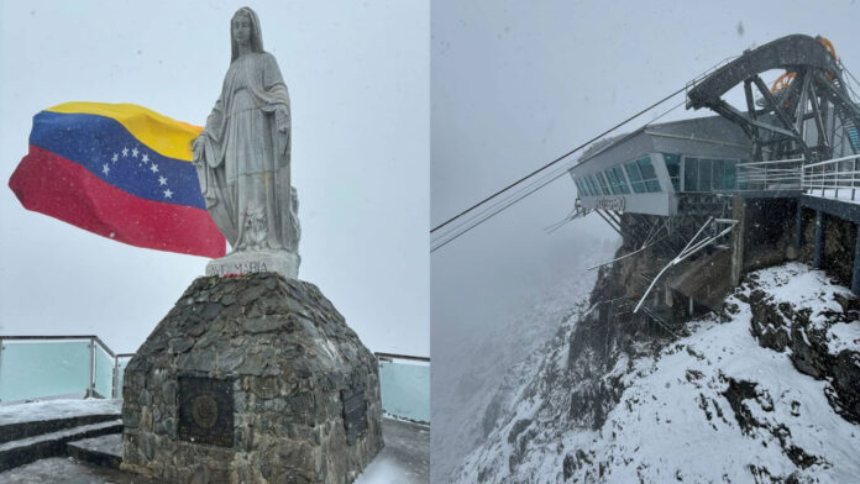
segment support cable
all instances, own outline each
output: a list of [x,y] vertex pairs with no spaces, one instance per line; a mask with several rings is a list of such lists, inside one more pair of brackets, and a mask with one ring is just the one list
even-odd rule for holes
[[[481,211],[481,212],[444,232],[431,243],[431,253],[443,247],[504,210],[566,174],[571,167],[563,165],[561,168],[549,173],[543,178],[537,179],[519,191]],[[681,101],[650,121],[655,121],[665,116],[674,110],[684,105],[685,101]],[[474,206],[431,230],[431,234],[476,207]],[[586,145],[582,145],[569,153],[572,153]],[[457,230],[463,228],[461,232]]]
[[[553,166],[596,141],[646,113],[686,90],[692,85],[711,74],[714,70],[738,56],[734,56],[722,60],[692,79],[682,87],[603,132],[571,150],[488,196],[452,217],[437,225],[430,230],[431,235],[441,229],[470,213],[499,196],[543,171]],[[467,226],[464,230],[441,242],[436,238],[437,245],[431,245],[431,253],[448,244],[492,217],[564,175],[570,167],[565,167],[561,172],[538,184],[531,190],[523,190],[521,196],[509,198],[507,203],[503,201],[496,205],[497,209],[485,211],[487,215],[472,223],[463,223],[460,227]],[[651,120],[653,122],[686,103],[683,101]],[[450,231],[442,236],[446,237],[455,231]]]
[[432,228],[431,233],[435,232],[467,214],[532,177],[552,166],[553,166],[596,141],[637,118],[679,94],[687,90],[687,84],[685,86],[675,91],[656,102],[630,116],[621,122],[595,136],[571,150],[515,181],[511,183],[445,221]]

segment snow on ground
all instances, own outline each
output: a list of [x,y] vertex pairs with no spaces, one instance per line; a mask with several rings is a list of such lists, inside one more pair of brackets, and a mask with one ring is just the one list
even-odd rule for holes
[[860,352],[860,321],[855,321],[848,323],[837,323],[830,327],[827,334],[828,344],[828,349],[831,354],[837,354],[844,350],[848,350]]
[[[686,482],[770,482],[770,477],[784,479],[792,475],[802,482],[856,482],[860,472],[860,428],[835,414],[824,393],[828,383],[797,372],[787,354],[760,347],[750,332],[751,309],[734,295],[729,301],[739,308],[727,323],[712,316],[690,324],[691,334],[660,350],[655,356],[620,362],[612,373],[622,374],[626,389],[599,431],[571,428],[566,421],[567,408],[555,408],[551,399],[541,401],[524,385],[514,416],[492,432],[484,444],[469,455],[458,482],[477,482],[481,473],[493,468],[492,482],[559,482],[568,476],[572,482],[665,482],[679,480]],[[757,272],[759,288],[774,297],[774,304],[786,303],[811,310],[811,320],[815,322],[823,311],[840,309],[832,297],[848,291],[830,282],[824,273],[794,263]],[[829,333],[832,348],[856,348],[859,322],[835,324]],[[509,436],[522,435],[527,429],[535,435],[525,442]],[[504,470],[511,468],[514,474],[506,476]],[[519,422],[534,419],[527,427]],[[530,380],[543,380],[539,374]]]
[[108,415],[113,414],[120,415],[122,400],[88,399],[58,399],[35,402],[6,405],[0,405],[0,426],[17,423],[53,419],[59,419],[93,415]]
[[379,456],[372,461],[365,469],[355,482],[355,484],[408,484],[420,482],[414,479],[403,465],[391,456]]
[[806,192],[807,195],[820,198],[837,199],[844,202],[860,203],[860,190],[853,190],[849,188],[837,189],[824,189],[826,190],[816,189],[810,190]]

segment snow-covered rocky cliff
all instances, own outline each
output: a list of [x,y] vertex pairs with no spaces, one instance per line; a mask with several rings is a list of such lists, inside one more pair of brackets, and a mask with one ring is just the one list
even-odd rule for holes
[[607,319],[600,303],[612,299],[612,278],[619,279],[619,268],[602,274],[587,309],[581,305],[544,347],[509,373],[493,401],[487,405],[480,423],[486,436],[482,444],[470,453],[454,475],[456,482],[858,482],[860,474],[860,305],[847,289],[835,284],[823,273],[796,262],[751,273],[727,300],[722,315],[709,314],[689,323],[680,338],[649,334],[641,319]]

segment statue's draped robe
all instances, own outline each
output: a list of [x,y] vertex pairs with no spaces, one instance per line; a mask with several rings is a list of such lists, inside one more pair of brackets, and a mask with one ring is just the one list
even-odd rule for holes
[[[235,251],[256,250],[287,250],[296,254],[299,232],[290,182],[290,134],[289,95],[274,57],[267,52],[242,54],[230,66],[224,81],[221,95],[208,119],[202,137],[202,142],[196,145],[195,160],[204,197],[211,215]],[[279,126],[286,127],[285,133],[278,130]]]

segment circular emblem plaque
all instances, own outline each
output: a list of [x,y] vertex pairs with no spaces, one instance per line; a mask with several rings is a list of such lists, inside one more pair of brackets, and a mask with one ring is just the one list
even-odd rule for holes
[[233,380],[191,376],[179,376],[178,418],[178,437],[183,440],[197,444],[216,445],[226,447],[232,447],[234,443],[233,392]]
[[195,423],[202,428],[207,429],[214,427],[218,418],[218,404],[215,398],[210,394],[200,394],[195,397],[192,402],[192,417]]

